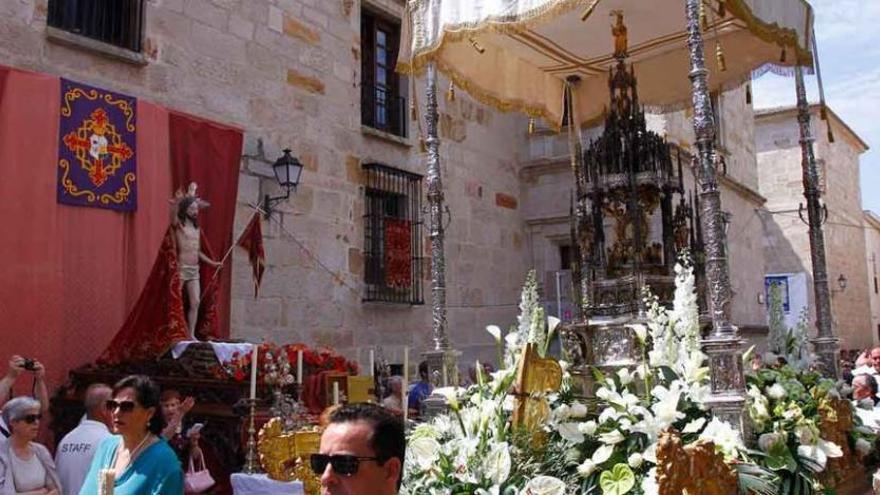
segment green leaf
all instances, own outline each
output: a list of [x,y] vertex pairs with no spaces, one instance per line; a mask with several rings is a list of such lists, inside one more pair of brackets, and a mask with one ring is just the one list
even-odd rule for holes
[[797,469],[797,462],[786,445],[782,442],[778,442],[770,446],[769,451],[763,463],[770,469],[775,471],[786,470],[794,473]]
[[627,464],[619,463],[614,466],[611,470],[606,470],[600,474],[599,483],[604,495],[623,495],[629,492],[635,485],[635,477],[632,471]]

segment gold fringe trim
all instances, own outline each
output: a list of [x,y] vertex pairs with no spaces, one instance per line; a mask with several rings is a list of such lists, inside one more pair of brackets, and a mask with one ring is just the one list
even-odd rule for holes
[[[593,9],[602,0],[555,0],[516,16],[507,15],[491,16],[479,22],[469,22],[447,26],[433,45],[425,46],[413,53],[409,61],[398,61],[397,68],[398,72],[409,74],[420,73],[428,63],[434,59],[446,43],[453,43],[485,33],[500,34],[520,33],[544,22],[548,19],[572,10],[579,6],[583,6],[588,10]],[[420,30],[424,27],[414,25],[412,29],[413,37],[421,36]],[[410,12],[409,17],[416,23],[417,13]],[[422,4],[417,4],[415,8],[420,8]]]
[[[603,0],[557,0],[515,17],[507,16],[490,17],[480,22],[459,24],[447,27],[433,45],[423,47],[408,60],[398,60],[397,72],[414,77],[422,73],[427,64],[434,62],[437,69],[450,79],[454,85],[468,93],[474,100],[503,112],[517,111],[533,118],[542,118],[555,132],[561,130],[562,122],[555,121],[553,113],[544,105],[530,104],[523,100],[508,100],[472,82],[463,74],[442,60],[439,56],[445,44],[471,39],[482,33],[503,34],[520,33],[544,22],[548,19],[562,14],[581,6],[590,11]],[[792,47],[796,54],[796,63],[803,66],[809,73],[813,72],[813,51],[801,47],[795,30],[781,27],[776,23],[767,23],[759,19],[742,0],[723,0],[727,13],[743,21],[751,32],[766,43],[774,43],[783,48]],[[727,82],[720,88],[725,91],[742,85],[752,78],[768,72],[789,76],[793,75],[793,66],[770,62],[754,70],[745,76]],[[662,105],[644,105],[646,111],[653,113],[666,113],[687,108],[690,104],[689,95],[679,102]],[[424,29],[416,12],[407,12],[413,24],[411,28],[413,38],[422,38]],[[604,117],[599,115],[581,123],[579,127],[584,128],[601,123]],[[808,12],[807,29],[812,22],[813,16],[811,7],[805,3]],[[408,9],[421,8],[422,4],[416,1],[409,4]]]

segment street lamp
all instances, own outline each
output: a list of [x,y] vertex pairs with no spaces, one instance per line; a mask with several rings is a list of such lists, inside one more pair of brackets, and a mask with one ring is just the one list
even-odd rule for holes
[[273,206],[279,202],[288,199],[292,189],[294,192],[299,183],[303,166],[296,157],[292,156],[290,149],[284,149],[281,157],[276,160],[272,166],[276,179],[279,185],[285,192],[285,194],[277,197],[270,197],[267,193],[264,197],[263,208],[264,214],[267,219],[270,217],[273,210]]

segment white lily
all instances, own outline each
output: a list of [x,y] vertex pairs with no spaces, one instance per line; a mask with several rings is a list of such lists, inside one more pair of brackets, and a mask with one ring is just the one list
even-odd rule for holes
[[495,325],[486,325],[486,330],[494,339],[499,344],[502,340],[502,332],[501,328]]
[[625,438],[622,433],[618,430],[613,430],[613,431],[599,435],[599,440],[603,443],[609,445],[613,445],[621,442],[625,440]]

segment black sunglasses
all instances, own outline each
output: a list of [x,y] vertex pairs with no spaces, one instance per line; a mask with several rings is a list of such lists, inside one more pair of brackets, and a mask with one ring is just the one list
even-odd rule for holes
[[18,420],[23,421],[29,424],[33,424],[38,421],[41,420],[42,416],[41,414],[31,414],[23,416]]
[[316,475],[321,476],[325,471],[328,464],[330,464],[336,473],[343,476],[351,476],[357,473],[361,461],[376,461],[380,463],[384,462],[378,457],[362,457],[351,455],[341,454],[337,455],[315,454],[311,454],[310,461],[311,468]]
[[134,410],[136,403],[133,401],[118,401],[111,399],[106,401],[105,406],[106,410],[110,412],[114,412],[118,409],[120,413],[128,413]]

